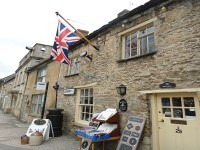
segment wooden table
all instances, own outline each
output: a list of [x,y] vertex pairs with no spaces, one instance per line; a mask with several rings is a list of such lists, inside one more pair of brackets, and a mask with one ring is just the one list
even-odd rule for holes
[[94,144],[98,142],[102,142],[103,144],[103,149],[101,150],[104,150],[104,142],[107,141],[115,141],[119,142],[120,138],[120,136],[115,137],[111,137],[107,139],[99,140],[94,140],[88,139],[84,137],[77,135],[77,136],[80,140],[80,150],[82,150],[82,139],[86,140],[87,141],[91,142],[92,148],[92,150],[94,150]]

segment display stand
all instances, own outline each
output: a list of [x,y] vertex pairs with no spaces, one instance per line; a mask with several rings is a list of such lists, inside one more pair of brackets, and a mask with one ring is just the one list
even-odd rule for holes
[[117,128],[110,132],[109,134],[109,138],[97,140],[93,140],[82,136],[81,135],[77,135],[77,136],[80,140],[80,150],[88,150],[91,144],[92,146],[92,150],[94,150],[94,144],[98,142],[102,142],[103,144],[103,150],[104,150],[104,143],[107,141],[117,141],[117,143],[120,139],[120,135],[119,122],[119,114],[117,111],[116,113],[106,120],[101,120],[97,119],[98,116],[93,118],[92,121],[97,122],[101,123],[100,124],[100,125],[104,123],[115,124],[117,124]]
[[118,112],[106,120],[101,120],[95,119],[98,117],[93,118],[92,121],[100,122],[100,124],[104,123],[108,123],[117,124],[118,128],[117,126],[117,129],[114,130],[109,134],[111,138],[112,137],[120,136],[119,121],[119,113]]
[[[115,141],[119,142],[120,138],[120,136],[115,137],[111,137],[107,139],[99,140],[96,141],[95,139],[95,141],[85,138],[81,136],[77,136],[80,140],[80,150],[89,150],[91,144],[92,146],[92,150],[95,150],[94,145],[95,143],[102,142],[103,143],[102,150],[106,149],[104,147],[105,142],[108,141]],[[83,142],[87,142],[87,144],[83,145]]]
[[[32,133],[37,131],[42,133],[43,135],[43,140],[47,140],[49,139],[50,127],[52,130],[52,124],[50,120],[48,119],[33,119],[33,120],[26,133],[27,136],[30,137]],[[53,129],[52,132],[53,134]],[[54,133],[53,136],[54,138]]]

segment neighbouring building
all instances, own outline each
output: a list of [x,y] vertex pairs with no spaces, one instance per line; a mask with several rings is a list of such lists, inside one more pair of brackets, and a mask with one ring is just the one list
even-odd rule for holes
[[[58,95],[58,108],[64,109],[63,126],[64,130],[74,133],[77,128],[84,127],[88,125],[93,113],[98,113],[108,108],[117,108],[120,115],[120,126],[122,131],[126,124],[129,116],[146,117],[146,122],[138,148],[138,150],[181,150],[185,149],[200,150],[200,109],[199,105],[200,97],[200,31],[200,0],[151,0],[148,2],[130,11],[124,11],[116,18],[87,36],[93,44],[99,47],[98,51],[82,40],[71,46],[69,56],[73,66],[61,65],[60,73],[58,83],[60,87]],[[126,100],[128,105],[127,111],[120,111],[118,102],[122,99]],[[127,88],[126,94],[122,96],[118,94],[116,88],[122,84]],[[116,149],[116,143],[106,142],[106,150]],[[66,89],[72,89],[76,92],[66,93]],[[87,57],[80,57],[80,53],[83,54]],[[127,136],[127,142],[131,138]]]
[[8,76],[1,79],[0,80],[0,86],[1,84],[0,88],[1,86],[0,91],[0,108],[2,108],[3,109],[5,113],[11,113],[12,109],[13,105],[14,106],[13,102],[13,98],[16,96],[11,92],[9,91],[11,91],[13,87],[13,83],[15,78],[15,74],[12,74]]
[[[22,120],[26,120],[25,121],[30,123],[35,118],[41,118],[42,116],[42,110],[45,103],[45,110],[43,116],[44,119],[46,114],[49,108],[55,108],[56,98],[56,92],[54,88],[53,88],[58,80],[60,69],[61,64],[59,62],[51,60],[50,58],[44,60],[37,65],[34,66],[26,71],[28,77],[26,85],[26,88],[24,92],[24,96],[28,98],[27,99],[24,107],[23,108]],[[39,83],[46,83],[44,89],[36,86]],[[45,99],[45,91],[47,90],[46,95],[47,93],[46,100]],[[47,89],[45,88],[48,87]]]
[[13,98],[13,102],[15,105],[13,109],[13,114],[16,118],[20,120],[21,119],[23,115],[23,111],[25,106],[28,99],[29,98],[25,95],[24,94],[26,87],[27,78],[28,78],[26,71],[39,63],[43,60],[50,57],[50,54],[52,46],[37,43],[32,47],[26,47],[27,51],[28,49],[29,51],[22,59],[19,63],[19,65],[16,71],[15,70],[16,75],[15,80],[13,85],[13,89],[11,91],[14,95],[18,95],[17,96]]

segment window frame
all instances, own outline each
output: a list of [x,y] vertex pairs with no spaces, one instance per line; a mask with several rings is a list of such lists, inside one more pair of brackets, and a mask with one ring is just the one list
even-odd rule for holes
[[[83,86],[77,86],[75,87],[77,92],[76,100],[76,104],[75,119],[75,124],[78,125],[84,126],[88,126],[88,125],[90,121],[91,120],[85,121],[87,120],[81,120],[81,110],[80,106],[83,106],[83,104],[80,105],[81,98],[80,94],[81,96],[81,90],[86,89],[91,89],[93,90],[93,94],[92,96],[93,100],[93,104],[89,106],[92,106],[93,112],[92,110],[92,114],[93,116],[95,103],[94,98],[94,87],[97,83],[96,82],[94,83]],[[88,106],[90,105],[86,105],[84,106]]]
[[[42,111],[42,106],[43,108],[45,94],[44,93],[42,94],[33,94],[32,97],[31,105],[30,114],[35,115],[40,115]],[[38,108],[41,107],[41,109]],[[34,107],[33,105],[34,102]]]
[[[47,73],[47,68],[45,68],[47,67],[43,68],[39,70],[38,71],[38,75],[37,82],[45,82]],[[40,74],[44,71],[45,73],[44,74]]]
[[[158,20],[157,19],[157,17],[155,17],[140,24],[126,30],[118,34],[119,38],[120,36],[121,42],[120,46],[121,48],[121,57],[120,57],[122,61],[125,60],[127,60],[140,57],[145,55],[154,54],[156,52],[155,47],[155,28],[153,33],[154,35],[154,50],[151,52],[146,53],[144,54],[140,54],[138,47],[140,46],[138,38],[138,35],[142,29],[149,27],[152,27],[150,26],[154,27],[154,21]],[[137,37],[137,55],[136,55],[132,57],[127,57],[126,59],[125,54],[125,37],[129,35],[133,35],[131,34],[136,33],[138,32]]]
[[81,58],[79,57],[75,57],[71,59],[70,58],[71,65],[68,65],[67,70],[67,76],[76,75],[74,74],[79,74],[80,70]]

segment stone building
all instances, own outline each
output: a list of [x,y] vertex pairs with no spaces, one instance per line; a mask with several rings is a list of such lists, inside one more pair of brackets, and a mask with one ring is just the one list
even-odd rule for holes
[[13,105],[14,105],[13,102],[14,101],[12,101],[15,96],[16,95],[14,95],[9,91],[11,91],[13,87],[13,83],[15,78],[15,74],[12,74],[8,76],[1,79],[0,80],[0,86],[1,84],[0,89],[0,108],[2,108],[3,109],[5,113],[11,113]]
[[26,88],[26,84],[28,76],[27,77],[26,71],[32,67],[36,65],[44,59],[50,57],[50,54],[52,46],[37,43],[32,47],[26,47],[27,51],[28,49],[29,51],[22,59],[19,63],[19,65],[16,71],[15,70],[16,75],[15,80],[13,85],[13,89],[10,91],[14,94],[17,95],[13,100],[13,104],[15,104],[15,106],[13,108],[13,114],[16,118],[21,119],[23,115],[23,110],[28,97],[24,96],[24,92]]
[[[55,91],[53,87],[58,80],[59,73],[60,69],[60,63],[55,61],[53,61],[49,58],[44,60],[38,64],[27,70],[28,80],[27,78],[26,88],[24,92],[24,97],[28,97],[23,108],[22,120],[26,120],[25,121],[30,123],[35,118],[45,118],[46,113],[49,108],[55,108],[56,99],[56,95]],[[39,83],[46,83],[46,85],[44,89],[41,89],[37,87],[38,82]],[[45,105],[44,113],[42,116],[42,110]],[[45,91],[47,90],[46,95],[47,93],[46,100],[45,99]]]
[[[200,110],[199,106],[200,94],[200,80],[199,76],[200,72],[200,31],[200,0],[150,0],[150,1],[128,12],[126,11],[110,22],[87,36],[88,39],[95,45],[99,47],[99,51],[95,49],[83,40],[81,40],[69,48],[70,52],[69,56],[73,65],[68,67],[63,63],[61,67],[58,84],[60,85],[58,97],[58,107],[64,109],[64,114],[63,129],[73,133],[78,128],[86,126],[91,118],[93,113],[98,113],[108,108],[114,108],[118,109],[120,116],[120,126],[122,131],[126,124],[129,116],[146,117],[146,122],[138,148],[140,150],[163,150],[167,149],[174,150],[190,149],[197,150],[200,148]],[[118,102],[122,99],[126,100],[128,105],[127,111],[120,111]],[[126,94],[122,96],[118,94],[116,88],[122,84],[127,88]],[[116,143],[111,146],[109,141],[106,145],[107,149],[115,149]],[[65,91],[69,89],[75,90],[70,95]],[[85,55],[87,57],[80,57],[80,53]]]

